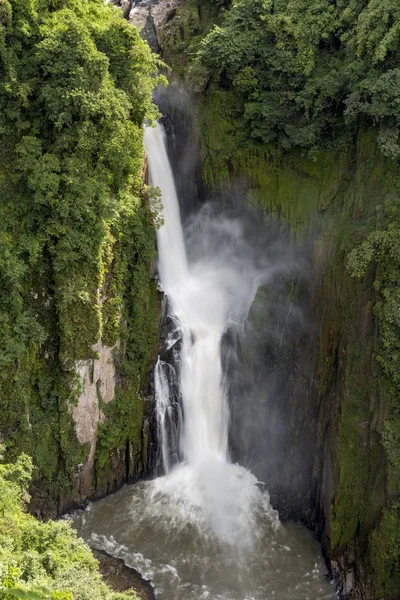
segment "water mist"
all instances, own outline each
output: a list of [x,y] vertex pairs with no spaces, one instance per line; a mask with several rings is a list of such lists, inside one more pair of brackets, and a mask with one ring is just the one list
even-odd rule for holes
[[[169,321],[174,324],[166,341],[167,348],[176,350],[177,359],[174,366],[158,360],[155,371],[158,429],[164,475],[153,480],[126,487],[115,495],[92,505],[75,517],[75,524],[92,545],[121,558],[154,581],[158,598],[165,600],[310,600],[322,600],[332,597],[332,590],[323,577],[324,567],[317,545],[307,530],[294,526],[282,525],[255,477],[243,467],[230,461],[228,446],[229,420],[226,373],[221,360],[221,341],[228,330],[243,328],[259,287],[286,267],[276,259],[260,258],[245,238],[241,221],[216,215],[206,206],[193,216],[183,231],[174,180],[167,154],[161,125],[145,130],[145,140],[151,185],[161,189],[164,223],[157,233],[159,280],[168,301]],[[175,379],[178,384],[182,410],[176,411]],[[174,443],[178,435],[179,451]]]

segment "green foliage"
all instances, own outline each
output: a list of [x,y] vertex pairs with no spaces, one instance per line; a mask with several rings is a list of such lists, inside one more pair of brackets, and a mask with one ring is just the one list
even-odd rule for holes
[[396,196],[389,196],[386,201],[384,216],[386,227],[372,232],[364,242],[354,248],[348,258],[348,269],[355,278],[364,276],[368,267],[374,262],[378,264],[379,280],[374,287],[379,295],[375,306],[375,311],[380,323],[380,339],[377,358],[385,373],[400,396],[400,292],[399,288],[400,272],[400,198]]
[[124,594],[115,593],[104,584],[98,571],[98,564],[88,547],[77,535],[68,522],[60,521],[40,522],[24,511],[25,502],[29,501],[27,491],[32,471],[32,461],[27,455],[21,455],[14,464],[0,464],[0,599],[9,600],[16,598],[31,600],[134,600],[138,597],[132,592]]
[[378,589],[378,595],[395,593],[399,590],[393,582],[400,580],[400,513],[399,509],[400,487],[400,328],[400,197],[393,194],[387,198],[384,206],[382,228],[372,231],[365,240],[350,252],[347,268],[354,277],[363,278],[372,264],[377,265],[378,278],[374,285],[377,296],[374,310],[379,322],[379,336],[376,351],[376,359],[381,369],[381,394],[388,387],[386,394],[389,399],[386,418],[382,435],[382,441],[388,460],[388,499],[378,525],[371,537],[371,547],[369,553],[369,560],[374,570]]
[[[301,148],[313,156],[322,148],[340,148],[349,146],[359,124],[363,119],[379,126],[378,142],[383,155],[396,159],[400,154],[398,137],[400,121],[399,106],[400,11],[396,0],[375,0],[369,3],[322,0],[310,2],[306,0],[235,0],[229,9],[221,12],[218,24],[204,36],[200,44],[193,42],[188,55],[196,55],[188,71],[188,78],[194,90],[205,92],[205,103],[213,98],[215,90],[224,90],[226,97],[223,119],[229,121],[231,138],[235,140],[235,149],[273,143],[283,149]],[[224,153],[228,162],[231,156],[228,145]]]
[[[99,432],[96,450],[96,472],[98,483],[106,472],[112,471],[112,454],[115,449],[124,452],[127,444],[131,445],[136,457],[139,455],[142,445],[143,409],[143,399],[140,391],[147,386],[147,375],[156,357],[154,353],[157,347],[159,327],[160,308],[155,281],[149,282],[149,266],[154,256],[154,239],[153,216],[148,207],[144,212],[132,211],[131,218],[126,221],[126,227],[120,236],[119,247],[120,256],[125,257],[113,270],[126,292],[121,315],[122,326],[121,333],[121,344],[115,351],[115,357],[120,376],[120,385],[114,401],[106,405],[102,403],[105,421],[99,425]],[[124,326],[129,321],[129,327]]]
[[397,597],[398,591],[398,583],[400,576],[400,506],[398,501],[394,501],[390,507],[384,509],[379,525],[371,535],[368,557],[373,569],[373,572],[377,574],[376,582],[377,592],[375,597],[380,598],[384,593],[389,597]]
[[4,592],[3,597],[7,598],[17,598],[23,600],[73,600],[72,594],[69,592],[59,592],[57,591],[53,592],[47,588],[42,586],[27,590],[17,587],[11,589],[7,589],[7,592]]
[[[101,339],[105,345],[114,346],[125,326],[122,318],[126,294],[133,294],[126,287],[130,258],[144,251],[143,260],[151,261],[149,248],[154,246],[153,230],[146,221],[149,209],[141,196],[143,160],[143,122],[154,118],[157,112],[152,102],[152,91],[162,79],[157,75],[157,62],[135,28],[130,26],[113,6],[104,6],[103,0],[1,0],[0,9],[0,197],[0,433],[6,441],[8,455],[15,458],[21,449],[31,453],[38,468],[33,479],[54,498],[67,491],[78,464],[86,460],[88,448],[78,443],[70,414],[70,406],[79,396],[74,370],[77,361],[95,357],[92,347]],[[147,297],[139,290],[135,302],[147,301]],[[131,317],[125,313],[125,324]]]
[[154,187],[145,186],[144,192],[146,199],[146,205],[149,210],[149,216],[156,229],[160,229],[164,223],[163,214],[162,215],[163,208],[161,191],[159,187],[154,188]]
[[16,0],[10,4],[13,9],[7,28],[3,26],[2,77],[0,84],[1,117],[0,126],[4,143],[0,158],[2,203],[2,272],[4,293],[1,298],[6,320],[5,348],[1,359],[9,363],[21,356],[30,339],[42,344],[44,335],[31,312],[24,310],[24,276],[46,251],[53,266],[55,294],[61,329],[61,343],[65,354],[75,359],[86,357],[91,344],[97,341],[101,332],[101,318],[96,296],[101,280],[101,248],[106,232],[106,222],[116,221],[124,208],[123,196],[131,193],[132,181],[142,167],[142,119],[155,115],[151,101],[151,91],[157,83],[156,65],[148,47],[140,40],[138,32],[119,17],[116,11],[95,0],[87,2],[65,2],[59,10],[48,10],[45,3],[30,2],[31,13]]

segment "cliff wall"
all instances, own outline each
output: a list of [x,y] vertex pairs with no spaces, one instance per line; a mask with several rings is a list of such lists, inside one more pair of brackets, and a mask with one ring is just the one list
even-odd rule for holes
[[[378,145],[378,130],[362,119],[343,149],[323,149],[310,153],[300,150],[284,150],[276,144],[243,143],[234,119],[235,101],[223,73],[216,85],[193,59],[206,33],[223,18],[219,6],[190,0],[173,4],[160,2],[154,20],[161,51],[177,75],[183,75],[194,93],[198,118],[204,180],[207,186],[227,199],[234,189],[244,191],[249,209],[263,212],[266,222],[276,222],[288,235],[308,265],[305,275],[295,280],[286,298],[280,298],[283,312],[289,314],[292,303],[302,316],[289,321],[284,333],[288,341],[277,352],[263,335],[263,322],[275,315],[265,313],[268,303],[260,297],[269,290],[261,290],[253,308],[243,350],[249,369],[261,358],[267,366],[278,359],[275,375],[257,382],[266,391],[254,400],[248,421],[259,421],[241,437],[240,422],[233,417],[235,457],[246,461],[258,443],[264,450],[264,466],[254,469],[270,490],[273,502],[283,517],[300,520],[317,529],[327,558],[351,598],[398,598],[400,593],[400,517],[399,513],[398,408],[399,391],[394,370],[398,354],[398,333],[397,300],[399,235],[394,223],[399,210],[400,188],[394,161],[384,157]],[[268,426],[268,420],[286,427],[277,427],[269,440],[258,442],[259,424],[265,422],[265,438],[273,427]]]
[[152,91],[158,82],[156,61],[136,29],[130,26],[115,7],[93,0],[43,3],[35,0],[27,3],[6,0],[0,6],[0,92],[2,147],[0,154],[0,283],[0,442],[5,445],[7,459],[12,461],[23,451],[32,456],[34,464],[31,509],[35,514],[55,515],[84,500],[106,494],[123,483],[147,472],[149,442],[149,402],[148,379],[158,338],[159,300],[150,269],[155,253],[154,211],[144,181],[143,122],[158,115],[152,101]]

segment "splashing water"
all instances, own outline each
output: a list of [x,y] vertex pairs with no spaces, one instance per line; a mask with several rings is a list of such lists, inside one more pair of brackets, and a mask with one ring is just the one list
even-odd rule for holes
[[155,370],[155,378],[158,427],[165,476],[125,488],[115,495],[94,504],[74,517],[75,524],[92,545],[118,556],[153,580],[160,598],[167,600],[287,600],[322,600],[333,596],[332,589],[324,579],[324,566],[316,543],[305,529],[294,526],[282,526],[265,493],[261,492],[256,478],[246,469],[230,462],[228,450],[229,412],[221,358],[221,340],[228,326],[244,324],[259,285],[267,280],[276,266],[255,267],[250,260],[238,221],[210,221],[203,214],[193,224],[185,243],[173,176],[167,155],[161,125],[144,131],[151,185],[162,189],[164,224],[157,233],[160,284],[168,299],[169,310],[176,327],[170,334],[170,346],[180,337],[181,345],[178,376],[182,405],[179,439],[181,464],[171,460],[171,390],[167,364],[159,360]]
[[[157,233],[160,281],[174,315],[179,320],[182,342],[180,361],[180,388],[183,406],[183,420],[180,447],[184,462],[191,473],[191,486],[196,481],[201,491],[201,505],[210,527],[223,539],[232,543],[249,544],[255,533],[252,526],[253,505],[258,505],[261,495],[254,478],[248,474],[244,477],[242,468],[230,463],[228,457],[228,435],[229,413],[221,361],[221,338],[232,318],[238,322],[246,318],[260,282],[260,274],[250,268],[245,272],[238,272],[238,265],[233,252],[226,252],[226,245],[208,255],[208,244],[197,252],[194,260],[188,261],[173,176],[167,155],[161,125],[145,130],[145,144],[147,152],[151,185],[162,189],[164,224]],[[236,223],[230,223],[230,229],[224,234],[238,249],[241,232]],[[157,397],[166,399],[165,380],[157,372],[155,381]],[[161,429],[165,471],[170,469],[165,447],[166,427]],[[165,406],[160,402],[158,411],[165,415]],[[202,242],[206,241],[207,233],[203,231]]]

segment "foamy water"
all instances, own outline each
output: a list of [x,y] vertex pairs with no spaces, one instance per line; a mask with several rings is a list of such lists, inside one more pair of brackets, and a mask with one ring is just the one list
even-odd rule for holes
[[[231,481],[216,481],[214,498],[210,496],[211,484],[208,471],[200,472],[181,464],[167,476],[130,486],[74,515],[74,525],[90,544],[124,560],[126,564],[134,567],[146,578],[152,581],[158,600],[333,600],[334,589],[325,578],[325,568],[318,544],[304,527],[280,524],[277,513],[271,508],[268,496],[264,494],[254,494],[254,482],[250,473],[235,464],[228,469]],[[216,518],[223,504],[230,518],[222,520]],[[252,510],[247,514],[239,509],[241,502]],[[214,466],[211,471],[215,476],[217,472]]]

